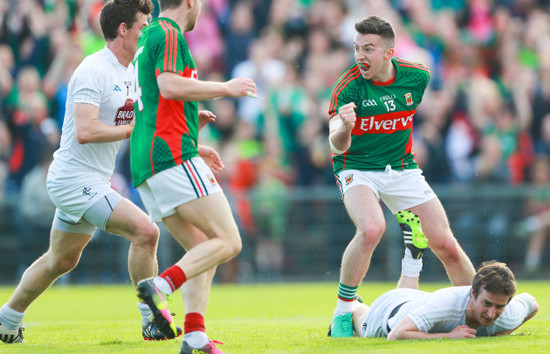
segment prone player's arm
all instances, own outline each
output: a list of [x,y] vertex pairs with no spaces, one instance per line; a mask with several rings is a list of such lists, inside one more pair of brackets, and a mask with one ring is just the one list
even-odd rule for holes
[[134,125],[130,125],[110,126],[99,121],[99,107],[86,103],[75,103],[73,109],[73,113],[75,128],[75,136],[79,144],[98,143],[104,143],[122,140],[130,137]]
[[532,295],[525,293],[521,295],[524,296],[530,304],[531,311],[524,319],[521,324],[514,328],[510,330],[500,332],[493,334],[493,336],[497,336],[508,335],[515,331],[518,328],[533,317],[535,316],[539,309],[539,306],[536,300]]
[[257,95],[257,90],[255,82],[252,79],[238,78],[223,82],[204,81],[183,77],[171,72],[163,72],[157,77],[157,81],[160,93],[164,99],[170,100],[189,101],[200,101],[213,99],[223,97],[243,97],[249,95]]
[[387,339],[389,340],[412,339],[424,339],[447,338],[476,338],[476,330],[464,325],[459,325],[450,332],[446,333],[427,333],[419,330],[414,322],[409,317],[405,317],[389,332]]
[[355,126],[356,116],[355,111],[356,105],[352,102],[349,103],[339,108],[339,113],[331,118],[329,122],[329,143],[332,151],[336,154],[342,154],[348,150],[351,145],[351,132]]

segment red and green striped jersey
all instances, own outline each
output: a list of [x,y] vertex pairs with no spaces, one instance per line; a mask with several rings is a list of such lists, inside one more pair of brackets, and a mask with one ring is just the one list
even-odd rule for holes
[[186,102],[165,99],[160,95],[157,78],[161,73],[170,72],[184,77],[197,79],[197,72],[195,63],[190,52],[185,38],[178,25],[169,18],[154,18],[152,23],[143,29],[139,37],[137,50],[133,61],[135,96],[135,126],[130,139],[131,165],[131,173],[134,186],[138,186],[149,177],[161,171],[180,164],[197,155],[198,123],[198,102]]
[[331,118],[337,115],[340,107],[351,102],[355,102],[357,119],[351,134],[352,139],[350,148],[342,155],[333,154],[333,170],[335,175],[344,170],[384,170],[388,164],[394,169],[413,169],[418,168],[411,150],[412,142],[413,117],[430,79],[430,72],[425,66],[396,58],[392,58],[392,62],[396,69],[396,75],[392,80],[382,83],[364,79],[361,74],[358,66],[354,65],[340,77],[333,87],[331,100],[329,108],[329,114]]

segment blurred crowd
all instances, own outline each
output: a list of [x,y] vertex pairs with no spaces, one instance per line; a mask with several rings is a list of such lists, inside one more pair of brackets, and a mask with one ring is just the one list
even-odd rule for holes
[[[281,216],[284,209],[277,196],[296,186],[335,185],[328,142],[328,105],[333,84],[353,62],[354,22],[373,13],[390,20],[396,31],[396,56],[427,65],[431,71],[431,83],[415,116],[413,151],[429,183],[497,183],[512,185],[533,183],[548,190],[550,183],[550,167],[550,0],[203,0],[202,12],[195,30],[186,36],[197,65],[200,79],[220,81],[236,77],[252,77],[258,85],[258,98],[224,99],[203,102],[203,107],[217,114],[217,120],[201,132],[201,143],[217,148],[227,167],[218,177],[230,196],[243,233],[268,235],[271,240],[281,239]],[[53,209],[44,188],[45,173],[58,143],[63,120],[68,79],[82,58],[102,48],[104,44],[98,20],[102,0],[0,0],[0,200],[22,198],[21,219],[50,225]],[[129,183],[128,149],[122,149],[113,182],[120,191],[135,199],[137,195]],[[550,193],[542,193],[538,201],[529,204],[529,212],[550,208]]]

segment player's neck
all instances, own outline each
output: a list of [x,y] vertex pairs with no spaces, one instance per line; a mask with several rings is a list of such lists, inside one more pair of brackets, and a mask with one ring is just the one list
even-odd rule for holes
[[373,77],[373,81],[385,83],[383,82],[387,82],[391,80],[395,77],[396,73],[396,69],[392,61],[390,60],[387,64],[385,68],[382,69],[377,77]]
[[159,17],[169,18],[170,19],[175,22],[179,27],[181,31],[185,31],[187,24],[185,13],[178,8],[178,9],[167,9],[159,13]]
[[135,53],[131,52],[125,48],[123,41],[119,38],[115,39],[115,40],[107,42],[107,47],[115,56],[121,65],[128,67],[128,66],[132,60]]

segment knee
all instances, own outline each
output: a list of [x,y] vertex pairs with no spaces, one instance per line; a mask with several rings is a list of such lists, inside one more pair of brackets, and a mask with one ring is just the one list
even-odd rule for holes
[[225,257],[224,257],[227,261],[235,257],[241,252],[242,248],[242,242],[239,234],[237,231],[237,233],[225,241],[224,249],[225,253]]
[[137,229],[139,230],[136,234],[136,238],[134,243],[139,247],[148,248],[155,250],[157,246],[160,232],[156,224],[147,222],[139,225]]
[[372,249],[376,246],[379,241],[385,230],[385,225],[382,223],[378,224],[370,224],[364,227],[358,229],[355,237],[359,241],[363,248],[368,249]]
[[57,275],[62,275],[69,272],[76,267],[80,259],[80,255],[67,255],[62,257],[54,256],[50,256],[49,263],[48,261],[49,269],[50,273]]
[[431,242],[430,243],[430,247],[434,252],[444,263],[448,263],[459,262],[461,257],[460,247],[457,241],[452,234],[448,234],[445,238]]
[[230,258],[233,258],[237,256],[241,252],[242,248],[242,241],[238,233],[236,237],[235,237],[230,241],[228,246],[229,250]]

